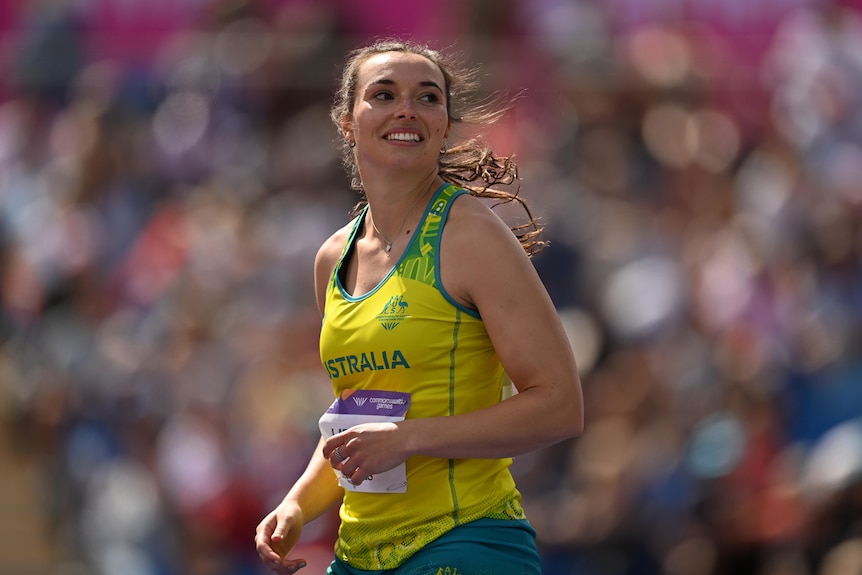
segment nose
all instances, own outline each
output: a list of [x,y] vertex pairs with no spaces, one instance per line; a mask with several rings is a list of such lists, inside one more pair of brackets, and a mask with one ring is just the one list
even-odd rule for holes
[[416,114],[415,109],[413,103],[410,99],[403,99],[401,103],[397,109],[396,117],[400,119],[407,118],[412,119],[416,119]]

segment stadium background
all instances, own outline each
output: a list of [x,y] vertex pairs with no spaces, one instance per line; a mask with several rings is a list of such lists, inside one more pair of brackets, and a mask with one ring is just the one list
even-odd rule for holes
[[[262,573],[251,542],[255,524],[299,474],[316,441],[316,417],[329,402],[329,383],[318,362],[310,267],[316,248],[355,203],[337,159],[327,111],[345,51],[378,35],[396,35],[456,48],[482,67],[485,90],[525,91],[509,115],[487,136],[499,153],[517,155],[524,195],[542,216],[552,246],[534,260],[566,324],[584,376],[587,422],[583,437],[518,459],[513,468],[536,526],[547,575],[841,575],[862,573],[862,225],[862,25],[859,2],[819,0],[438,0],[434,2],[252,0],[11,0],[0,4],[0,438],[0,574],[255,575]],[[328,562],[336,519],[330,514],[307,526],[301,546],[315,574]]]

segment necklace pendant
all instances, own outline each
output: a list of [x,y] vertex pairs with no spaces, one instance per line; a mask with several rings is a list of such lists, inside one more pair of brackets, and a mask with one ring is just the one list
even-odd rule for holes
[[390,252],[392,245],[391,243],[387,242],[385,248],[385,250],[387,253]]

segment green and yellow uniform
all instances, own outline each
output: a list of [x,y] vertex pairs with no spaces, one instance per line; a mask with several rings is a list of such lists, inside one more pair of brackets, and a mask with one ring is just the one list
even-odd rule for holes
[[[407,419],[449,416],[477,411],[501,401],[507,377],[479,314],[455,301],[441,285],[439,261],[441,235],[450,207],[458,196],[467,192],[451,185],[443,185],[435,192],[405,252],[389,274],[370,292],[357,297],[346,292],[340,278],[368,208],[353,221],[352,229],[327,289],[320,343],[321,358],[337,396],[349,389],[385,390],[411,394]],[[359,493],[346,491],[340,511],[341,524],[335,557],[354,568],[364,570],[387,570],[396,568],[425,546],[457,527],[481,519],[524,520],[520,495],[509,470],[511,459],[444,459],[416,455],[406,462],[407,488],[405,493]]]

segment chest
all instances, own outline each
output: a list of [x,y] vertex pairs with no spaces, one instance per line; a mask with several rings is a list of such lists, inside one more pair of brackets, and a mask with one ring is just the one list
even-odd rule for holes
[[364,246],[364,242],[358,242],[350,254],[345,258],[339,271],[341,283],[347,293],[355,297],[360,297],[372,291],[384,281],[392,272],[397,258],[393,256],[393,252],[386,253],[380,250],[374,251],[368,249]]

